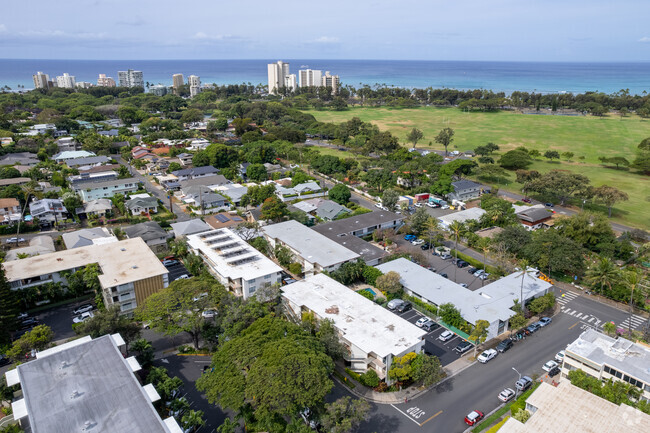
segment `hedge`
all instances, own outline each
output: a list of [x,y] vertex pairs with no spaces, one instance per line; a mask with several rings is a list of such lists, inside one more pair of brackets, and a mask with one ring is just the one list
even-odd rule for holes
[[[458,259],[464,260],[472,266],[478,269],[483,269],[484,265],[482,262],[467,255],[459,251],[453,250],[455,249],[450,249],[450,255],[455,258],[457,253]],[[485,265],[485,271],[491,274],[497,274],[498,270],[494,267],[489,265]]]
[[405,298],[413,304],[416,310],[420,311],[428,315],[433,318],[437,317],[438,310],[436,306],[429,303],[425,302],[418,298],[413,296],[405,295]]
[[510,417],[511,416],[506,416],[506,417],[487,431],[487,433],[496,433],[507,421]]

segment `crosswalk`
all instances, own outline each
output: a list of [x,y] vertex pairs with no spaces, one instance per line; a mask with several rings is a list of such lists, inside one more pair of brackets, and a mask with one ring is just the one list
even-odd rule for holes
[[[587,313],[583,313],[568,306],[570,302],[579,297],[579,294],[572,292],[566,292],[556,298],[556,302],[560,305],[562,313],[569,315],[578,319],[586,325],[598,328],[602,326],[603,321],[597,317]],[[648,319],[637,315],[628,316],[623,320],[617,324],[617,328],[628,329],[630,328],[634,330],[642,328]]]
[[578,294],[571,292],[566,292],[556,298],[558,304],[563,305],[565,305],[579,296]]
[[625,320],[618,325],[618,327],[625,329],[631,328],[630,327],[630,323],[632,329],[637,329],[642,327],[645,323],[647,319],[637,315],[631,315],[633,316],[628,316]]
[[564,306],[561,307],[561,312],[581,320],[582,322],[597,328],[601,326],[602,320],[592,315],[580,312],[574,309]]

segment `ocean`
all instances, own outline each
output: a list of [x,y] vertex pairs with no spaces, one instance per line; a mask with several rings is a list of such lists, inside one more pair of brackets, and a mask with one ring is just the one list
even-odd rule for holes
[[[510,93],[517,90],[521,91],[543,93],[558,93],[562,92],[581,93],[592,91],[611,93],[627,88],[631,94],[642,94],[650,91],[650,62],[640,63],[576,63],[530,62],[443,61],[340,60],[316,60],[286,59],[290,64],[290,72],[297,74],[299,69],[319,69],[340,76],[342,84],[353,86],[383,84],[390,86],[417,88],[483,89]],[[215,83],[219,85],[247,83],[258,84],[267,82],[267,64],[276,60],[124,60],[32,60],[0,59],[0,87],[7,86],[14,90],[20,85],[28,89],[33,88],[32,75],[41,70],[53,77],[67,72],[79,81],[96,82],[99,73],[103,73],[116,79],[118,70],[134,69],[143,71],[145,83],[172,85],[172,74],[199,75],[203,84]]]

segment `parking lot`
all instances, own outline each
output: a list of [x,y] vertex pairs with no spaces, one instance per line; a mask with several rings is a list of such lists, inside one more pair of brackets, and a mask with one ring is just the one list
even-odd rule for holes
[[168,280],[170,283],[178,278],[183,275],[187,275],[189,277],[193,276],[189,272],[185,267],[182,262],[179,261],[178,263],[166,266],[166,267],[169,272]]
[[[450,340],[444,342],[439,340],[438,337],[447,329],[438,325],[437,327],[425,335],[425,352],[431,355],[434,355],[439,358],[442,365],[444,366],[460,358],[462,356],[453,350],[463,339],[455,334]],[[411,323],[416,324],[414,323],[424,315],[416,310],[410,310],[403,313],[395,311],[393,312]],[[466,354],[471,353],[473,348],[472,348],[464,353]]]

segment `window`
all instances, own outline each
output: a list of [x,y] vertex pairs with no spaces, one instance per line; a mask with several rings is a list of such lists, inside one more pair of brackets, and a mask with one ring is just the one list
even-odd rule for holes
[[255,286],[251,286],[250,288],[249,286],[249,294],[251,294],[255,293],[256,289],[256,287]]
[[264,278],[267,280],[271,278],[271,275],[266,275]]

